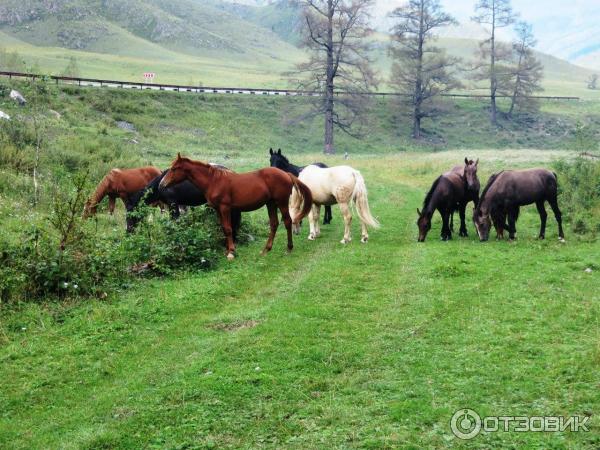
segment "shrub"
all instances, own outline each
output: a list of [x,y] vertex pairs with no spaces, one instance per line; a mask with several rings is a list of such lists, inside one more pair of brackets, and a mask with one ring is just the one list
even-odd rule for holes
[[590,233],[596,236],[600,231],[600,161],[583,158],[578,158],[573,161],[560,161],[554,165],[557,172],[560,197],[559,203],[571,225],[572,231],[578,234],[585,234]]

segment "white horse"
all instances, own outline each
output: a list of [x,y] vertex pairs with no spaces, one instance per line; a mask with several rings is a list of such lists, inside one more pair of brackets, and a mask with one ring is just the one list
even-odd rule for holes
[[[351,226],[352,216],[349,202],[354,202],[361,224],[361,242],[366,243],[368,239],[367,225],[377,229],[380,223],[371,215],[368,203],[366,185],[360,172],[348,166],[339,166],[328,168],[322,168],[311,164],[303,169],[298,178],[311,189],[313,197],[313,205],[308,216],[310,227],[309,240],[313,240],[320,235],[319,217],[321,205],[328,205],[339,204],[345,225],[344,236],[340,243],[345,244],[351,241]],[[294,189],[290,198],[290,214],[293,219],[299,214],[302,203],[301,199]],[[299,234],[299,224],[293,228],[295,233]]]

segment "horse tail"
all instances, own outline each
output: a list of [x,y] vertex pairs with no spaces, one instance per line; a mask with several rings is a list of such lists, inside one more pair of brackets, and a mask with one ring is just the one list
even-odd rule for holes
[[380,224],[371,214],[368,202],[367,191],[366,185],[360,171],[354,170],[353,173],[355,180],[355,184],[352,196],[359,217],[362,222],[374,228],[379,228]]
[[83,217],[87,218],[96,214],[97,206],[107,194],[112,177],[114,168],[108,174],[104,176],[100,183],[98,185],[94,192],[86,202],[84,209]]
[[287,173],[293,185],[293,189],[296,189],[299,195],[296,199],[296,203],[294,206],[295,208],[300,209],[300,203],[303,203],[302,209],[299,215],[294,218],[294,224],[299,224],[302,219],[308,215],[311,209],[312,205],[312,194],[311,190],[294,175],[290,173]]

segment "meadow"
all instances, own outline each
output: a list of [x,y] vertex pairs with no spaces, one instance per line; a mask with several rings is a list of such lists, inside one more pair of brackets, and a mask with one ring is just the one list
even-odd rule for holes
[[[516,127],[489,133],[478,102],[457,103],[460,119],[447,118],[432,125],[446,140],[414,145],[396,129],[397,118],[386,108],[376,109],[373,130],[359,141],[341,136],[338,151],[350,150],[350,160],[319,155],[319,124],[287,125],[286,118],[294,112],[282,99],[247,99],[164,93],[121,93],[69,88],[50,92],[47,106],[62,114],[46,123],[48,136],[42,161],[44,190],[39,206],[32,209],[27,147],[11,150],[3,140],[0,218],[4,235],[15,239],[33,223],[43,228],[52,207],[52,184],[65,183],[70,175],[88,169],[94,181],[110,166],[150,163],[166,168],[177,149],[190,156],[224,163],[238,172],[268,165],[268,146],[281,146],[293,162],[304,164],[323,159],[329,164],[351,164],[365,175],[372,212],[383,225],[370,233],[369,244],[360,244],[356,219],[353,225],[354,241],[345,247],[339,243],[343,228],[338,209],[316,243],[306,240],[306,223],[292,253],[286,255],[284,234],[280,228],[272,253],[259,256],[267,235],[265,210],[244,216],[253,237],[238,248],[238,259],[228,263],[219,251],[210,270],[192,266],[161,276],[136,278],[102,296],[25,299],[0,305],[0,447],[7,448],[508,448],[598,448],[600,441],[596,416],[600,399],[600,243],[595,232],[574,233],[574,219],[566,213],[566,243],[558,242],[555,222],[550,215],[545,241],[536,240],[540,220],[534,207],[525,207],[517,225],[517,240],[479,243],[467,211],[469,236],[441,243],[438,216],[425,244],[417,244],[416,211],[435,176],[468,157],[480,159],[480,180],[501,169],[538,166],[555,167],[575,161],[581,141],[572,129],[579,120],[593,128],[597,116],[594,104],[544,106],[545,128],[520,130]],[[483,433],[469,442],[456,439],[449,428],[450,417],[460,408],[470,408],[482,415],[522,416],[549,415],[590,417],[589,433]],[[114,219],[102,213],[93,225],[104,241],[125,241],[123,209],[120,204]],[[0,106],[14,117],[24,117],[25,111],[5,102]],[[133,133],[115,126],[117,119],[135,124]],[[566,212],[572,208],[563,195],[558,201]]]
[[[439,219],[425,244],[416,244],[416,211],[433,175],[460,160],[464,151],[429,154],[411,153],[374,158],[365,155],[349,162],[363,172],[368,183],[372,209],[383,225],[365,246],[356,240],[346,247],[338,243],[343,229],[338,211],[317,242],[306,241],[304,229],[291,256],[286,254],[281,230],[271,255],[259,257],[264,237],[239,249],[239,257],[232,263],[221,260],[216,271],[139,282],[124,292],[106,299],[60,304],[28,304],[2,316],[0,360],[3,383],[0,442],[13,448],[466,448],[596,448],[600,443],[595,414],[600,400],[598,387],[600,355],[598,272],[599,242],[568,234],[564,245],[556,239],[556,226],[550,219],[546,242],[535,240],[539,220],[534,208],[528,208],[519,221],[517,241],[479,243],[469,222],[470,237],[439,242]],[[484,415],[592,415],[589,433],[488,433],[466,442],[455,439],[448,426],[451,415],[466,406]],[[482,177],[498,168],[548,164],[570,154],[563,152],[517,152],[475,151],[481,159]],[[260,210],[255,217],[265,228],[266,213]],[[261,166],[261,158],[234,169]],[[300,162],[315,160],[318,155],[305,155]]]

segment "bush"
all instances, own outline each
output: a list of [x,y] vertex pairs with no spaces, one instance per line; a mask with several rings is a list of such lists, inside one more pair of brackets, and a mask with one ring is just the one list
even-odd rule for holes
[[591,234],[596,235],[600,233],[600,161],[583,158],[578,158],[573,161],[560,161],[555,166],[557,172],[560,198],[559,203],[568,220],[571,225],[572,231],[578,234]]

